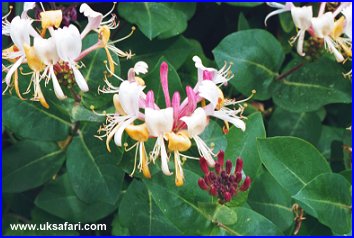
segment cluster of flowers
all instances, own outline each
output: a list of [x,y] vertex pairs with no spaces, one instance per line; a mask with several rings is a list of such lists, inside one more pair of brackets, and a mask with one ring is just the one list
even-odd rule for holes
[[266,16],[265,20],[265,24],[270,17],[281,13],[290,11],[291,13],[294,24],[298,30],[297,35],[290,40],[291,45],[297,41],[297,51],[299,55],[304,56],[303,45],[306,31],[313,37],[323,39],[325,48],[331,53],[333,54],[338,62],[343,62],[347,58],[351,59],[352,55],[351,45],[352,46],[352,2],[342,2],[333,12],[331,11],[325,12],[327,3],[325,2],[320,3],[319,11],[317,17],[313,17],[313,10],[311,6],[296,7],[291,1],[284,4],[273,2],[267,4],[272,7],[279,8]]
[[[115,2],[113,8],[105,15],[91,9],[87,4],[83,3],[79,10],[87,17],[88,22],[84,30],[80,33],[77,27],[71,24],[60,29],[63,18],[63,14],[62,10],[52,10],[46,11],[40,2],[43,11],[40,14],[41,31],[39,32],[31,25],[38,21],[32,18],[27,14],[31,9],[35,8],[36,2],[25,2],[22,14],[13,18],[11,22],[7,19],[11,12],[11,6],[9,13],[2,17],[2,34],[10,37],[13,43],[12,46],[2,51],[2,59],[11,63],[8,65],[2,65],[2,71],[7,73],[2,82],[7,84],[3,94],[9,89],[15,88],[15,91],[19,98],[25,100],[22,96],[20,91],[19,84],[18,70],[22,64],[27,64],[31,71],[32,78],[24,95],[30,93],[32,84],[34,92],[31,100],[40,102],[45,108],[50,108],[44,97],[41,88],[40,83],[44,78],[46,86],[51,79],[56,97],[61,100],[66,98],[64,93],[58,80],[58,74],[65,75],[77,84],[81,91],[86,92],[90,89],[79,69],[82,64],[78,63],[89,53],[102,48],[106,50],[109,72],[114,73],[114,65],[116,64],[113,60],[111,52],[121,57],[131,58],[131,52],[124,52],[114,46],[115,41],[109,41],[110,37],[110,30],[119,27],[116,23],[116,16],[112,13],[115,8]],[[98,34],[98,39],[97,43],[82,51],[82,41],[92,30]],[[108,20],[103,20],[109,16]]]
[[[182,186],[184,182],[184,176],[181,158],[195,158],[181,153],[188,151],[192,147],[191,139],[194,140],[200,154],[211,168],[215,166],[214,158],[215,154],[211,148],[202,140],[200,136],[208,125],[210,116],[225,121],[225,130],[228,130],[230,123],[244,131],[246,126],[242,117],[243,107],[239,104],[249,99],[255,92],[249,98],[239,101],[225,99],[220,87],[227,84],[233,76],[230,70],[231,65],[225,64],[220,70],[204,67],[199,57],[194,56],[193,60],[197,69],[198,81],[194,87],[186,86],[186,98],[181,100],[180,92],[174,92],[171,99],[168,83],[168,64],[164,61],[160,67],[160,80],[165,102],[165,109],[156,104],[153,91],[144,92],[145,86],[144,80],[136,75],[145,74],[148,70],[148,65],[144,62],[139,62],[128,71],[127,81],[115,75],[121,82],[118,88],[106,80],[107,87],[99,91],[106,93],[114,93],[113,100],[115,113],[105,113],[106,123],[99,129],[97,133],[105,132],[99,138],[106,138],[107,151],[110,151],[110,142],[113,138],[116,146],[122,146],[122,136],[124,132],[137,143],[127,149],[127,143],[123,144],[126,150],[136,148],[134,168],[131,176],[135,171],[138,158],[139,162],[137,166],[146,178],[150,179],[151,175],[148,164],[156,162],[157,158],[161,158],[161,170],[166,175],[171,175],[168,162],[170,158],[169,154],[174,156],[175,181],[176,186]],[[151,152],[147,154],[144,143],[152,138],[157,139]],[[229,106],[240,105],[235,109],[229,108]]]
[[243,162],[241,158],[237,158],[234,173],[231,173],[232,167],[232,162],[229,160],[227,160],[224,168],[224,152],[220,151],[217,155],[218,159],[215,163],[215,172],[209,170],[208,164],[204,158],[200,158],[200,166],[204,174],[204,177],[199,179],[198,182],[199,187],[204,190],[209,191],[210,195],[217,197],[220,204],[223,204],[227,202],[231,201],[232,197],[237,196],[238,193],[247,191],[250,188],[251,180],[249,176],[246,176],[243,181],[242,185],[240,185],[243,178],[242,171],[243,173]]

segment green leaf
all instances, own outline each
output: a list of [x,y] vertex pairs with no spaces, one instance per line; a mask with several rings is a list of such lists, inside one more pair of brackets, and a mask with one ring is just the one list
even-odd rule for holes
[[120,221],[120,219],[118,215],[116,215],[113,220],[111,225],[112,227],[112,235],[115,236],[126,236],[130,235],[129,230],[121,225],[122,221]]
[[[324,157],[329,158],[327,159],[331,158],[332,150],[335,143],[333,142],[342,142],[345,129],[341,128],[332,127],[324,125],[322,127],[321,134],[320,138],[317,144],[317,148],[320,150]],[[342,149],[342,143],[340,143],[341,147],[340,149]]]
[[46,109],[36,102],[31,102],[28,100],[24,101],[14,96],[3,96],[3,123],[6,128],[22,137],[30,139],[46,141],[57,141],[65,139],[68,136],[71,123],[67,120],[56,114],[53,114],[51,110]]
[[20,192],[40,186],[52,178],[58,171],[61,167],[65,159],[64,152],[54,143],[46,142],[22,141],[4,150],[3,155],[3,192]]
[[250,29],[250,26],[244,14],[242,12],[239,14],[238,21],[238,25],[237,30],[240,31]]
[[117,165],[121,156],[121,152],[114,146],[111,153],[108,152],[104,142],[100,141],[94,137],[98,128],[98,124],[84,126],[78,136],[74,138],[67,150],[67,168],[69,177],[74,191],[81,200],[89,203],[97,201],[101,201],[109,203],[113,205],[117,202],[120,192],[121,192],[124,173]]
[[325,159],[316,148],[307,142],[301,139],[293,137],[287,137],[278,137],[263,139],[258,139],[257,142],[259,155],[262,162],[270,173],[282,187],[288,191],[292,195],[296,194],[301,189],[309,183],[312,179],[321,174],[331,172],[331,169]]
[[221,150],[225,151],[227,147],[228,144],[227,139],[222,129],[218,124],[216,121],[209,121],[208,125],[200,136],[204,142],[208,145],[213,148],[213,153],[217,153]]
[[151,67],[153,67],[160,59],[163,56],[177,69],[182,65],[190,54],[194,47],[193,41],[186,38],[182,36],[175,37],[164,40],[159,40],[155,39],[151,41],[143,35],[140,31],[136,31],[128,40],[121,42],[119,47],[126,50],[131,49],[135,55],[130,60],[121,59],[122,69],[122,77],[125,78],[129,68],[134,67],[134,64],[139,61],[145,61],[149,66],[151,72]]
[[317,218],[322,223],[330,227],[333,232],[339,234],[345,234],[350,232],[352,228],[352,224],[351,187],[348,181],[340,175],[329,173],[327,174],[322,174],[318,176],[311,181],[292,198],[297,200],[307,213]]
[[280,185],[268,172],[265,172],[254,181],[251,188],[248,201],[253,210],[261,214],[267,218],[279,227],[283,232],[287,229],[292,225],[294,216],[291,207],[292,207],[291,198],[287,191],[283,188]]
[[292,19],[292,15],[288,13],[284,13],[286,14],[279,14],[279,16],[280,24],[282,28],[286,33],[290,33],[294,28],[295,26]]
[[38,195],[35,200],[35,205],[40,208],[49,213],[59,217],[67,221],[74,222],[93,222],[105,217],[116,209],[116,205],[112,205],[104,202],[86,203],[80,200],[75,194],[72,188],[72,186],[67,175],[66,174],[47,185]]
[[263,2],[226,2],[226,4],[228,4],[232,6],[243,7],[255,7],[263,4]]
[[187,22],[193,15],[196,7],[196,3],[179,3],[157,2],[133,3],[123,2],[119,4],[118,11],[121,16],[125,19],[131,23],[138,25],[139,29],[151,40],[159,35],[162,38],[166,38],[174,36],[182,33],[187,27]]
[[257,235],[265,236],[269,236],[280,235],[282,234],[278,227],[266,218],[258,213],[250,209],[241,207],[237,207],[232,210],[237,216],[237,220],[229,221],[228,227],[222,224],[220,225],[221,229],[214,229],[211,235],[223,236],[228,234],[235,236],[259,236]]
[[172,221],[168,220],[163,214],[159,208],[154,201],[151,193],[143,183],[135,179],[131,183],[120,204],[119,213],[119,218],[112,225],[114,229],[121,224],[129,229],[130,235],[181,235],[182,231],[177,228]]
[[[82,104],[89,109],[92,104],[96,108],[101,108],[112,102],[112,94],[106,94],[100,93],[99,95],[97,89],[106,86],[104,79],[104,73],[107,72],[106,66],[104,62],[107,61],[107,57],[105,49],[98,49],[89,54],[82,60],[85,65],[85,67],[80,70],[87,82],[90,90],[86,93],[82,93]],[[98,38],[97,34],[88,34],[83,40],[83,50],[97,43]],[[120,74],[120,64],[118,56],[111,51],[111,55],[113,59],[113,61],[118,64],[115,67],[115,74],[119,76]],[[120,81],[113,77],[107,79],[114,85],[119,85]]]
[[284,59],[284,53],[280,44],[269,32],[259,29],[252,29],[250,30],[240,31],[226,36],[213,51],[216,62],[220,68],[224,65],[225,61],[233,63],[231,70],[235,74],[235,78],[230,81],[231,84],[244,95],[250,95],[254,88],[257,92],[255,96],[256,99],[264,100],[271,97],[271,90],[270,86],[274,78],[276,77]]
[[332,103],[351,103],[351,82],[342,76],[343,68],[338,63],[324,57],[323,57],[313,62],[305,65],[282,80],[277,80],[274,84],[273,99],[276,104],[289,111],[296,112],[305,112],[317,110],[322,106]]
[[299,231],[298,236],[331,236],[333,235],[330,229],[319,222],[318,220],[311,216],[306,214],[306,218],[302,223],[301,228]]
[[[76,122],[79,121],[94,122],[98,122],[103,123],[106,117],[95,114],[92,110],[86,109],[86,108],[79,104],[77,104],[73,106],[71,113],[72,120]],[[113,95],[111,95],[112,97],[113,99]]]
[[231,160],[235,164],[236,159],[239,155],[243,159],[244,169],[245,173],[253,179],[256,175],[259,169],[261,164],[256,148],[257,138],[265,138],[266,134],[263,122],[262,114],[258,112],[250,115],[246,121],[246,129],[244,133],[239,128],[232,127],[227,135],[226,135],[228,146],[225,152],[225,158]]
[[269,123],[268,128],[269,136],[283,136],[287,135],[301,138],[310,142],[315,145],[316,145],[320,137],[321,133],[321,121],[316,112],[307,112],[295,113],[287,111],[281,108],[277,108],[272,115]]

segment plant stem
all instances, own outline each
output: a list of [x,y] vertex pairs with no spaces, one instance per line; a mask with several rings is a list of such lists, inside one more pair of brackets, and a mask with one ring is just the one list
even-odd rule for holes
[[277,80],[281,80],[285,78],[289,75],[293,73],[298,70],[305,65],[304,63],[300,63],[289,70],[279,75],[276,79]]

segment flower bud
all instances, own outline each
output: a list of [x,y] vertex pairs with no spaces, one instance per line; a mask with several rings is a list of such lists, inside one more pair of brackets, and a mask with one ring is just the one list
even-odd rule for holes
[[211,186],[210,191],[209,191],[212,196],[217,196],[217,190],[215,186]]
[[209,168],[207,162],[204,157],[201,157],[199,161],[200,166],[202,170],[205,175],[209,174]]
[[241,158],[237,158],[236,162],[235,173],[235,174],[242,171],[243,167],[243,162]]
[[198,184],[200,188],[204,190],[208,190],[209,188],[204,179],[200,178],[198,180]]
[[245,179],[243,184],[240,188],[240,190],[244,192],[245,191],[250,187],[251,181],[250,177],[248,176],[247,175],[246,179]]
[[230,193],[228,192],[224,192],[223,195],[224,195],[224,199],[226,202],[230,201],[232,197]]
[[241,172],[237,172],[235,175],[236,179],[236,183],[239,183],[242,179],[242,173]]
[[219,162],[216,162],[215,165],[215,172],[218,174],[220,174],[221,170],[221,167]]
[[232,166],[232,162],[229,160],[227,160],[226,163],[226,173],[229,175],[231,172]]
[[218,154],[217,157],[218,157],[218,161],[222,169],[224,165],[224,151],[221,150]]

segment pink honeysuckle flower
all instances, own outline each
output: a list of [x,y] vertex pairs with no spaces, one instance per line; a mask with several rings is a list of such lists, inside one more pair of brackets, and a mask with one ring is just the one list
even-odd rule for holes
[[[116,22],[116,15],[111,13],[115,10],[116,2],[113,2],[113,6],[111,10],[107,13],[104,16],[102,13],[94,11],[89,5],[85,3],[81,4],[79,11],[85,15],[88,19],[88,23],[85,28],[82,32],[81,34],[81,38],[84,38],[89,32],[93,30],[97,30],[102,26],[107,26],[111,29],[115,29],[119,26]],[[103,21],[103,19],[110,15],[112,15],[113,16],[106,21]]]
[[231,69],[231,65],[227,65],[226,62],[223,67],[219,70],[212,68],[205,67],[202,63],[201,59],[197,56],[195,56],[192,58],[195,63],[195,66],[198,70],[198,82],[202,82],[204,80],[209,80],[213,82],[218,85],[220,84],[225,85],[226,85],[228,81],[232,78],[233,78],[233,75],[230,70]]
[[150,161],[151,159],[154,163],[159,155],[161,158],[161,169],[165,175],[172,175],[168,167],[168,160],[169,160],[164,142],[164,138],[165,134],[171,132],[173,127],[173,108],[169,107],[164,109],[153,109],[154,101],[154,95],[152,91],[148,91],[146,98],[145,120],[149,133],[149,135],[157,138],[154,146],[153,150],[150,155]]
[[207,161],[209,165],[209,166],[213,167],[215,165],[215,161],[213,160],[213,156],[216,156],[215,155],[212,151],[199,136],[199,135],[203,133],[208,124],[208,118],[206,113],[204,109],[200,107],[198,107],[193,113],[193,114],[189,116],[185,116],[180,119],[181,120],[185,122],[187,126],[187,130],[189,137],[193,139],[196,143],[200,156],[204,157]]
[[170,107],[171,105],[171,101],[169,93],[168,82],[168,64],[166,62],[162,62],[162,63],[160,67],[160,76],[161,84],[165,100],[166,106],[166,107]]

